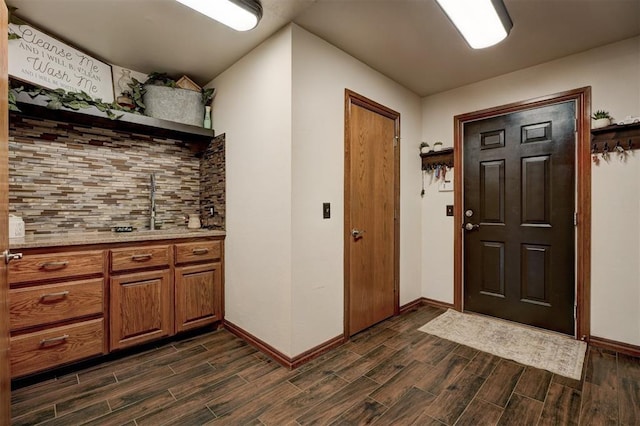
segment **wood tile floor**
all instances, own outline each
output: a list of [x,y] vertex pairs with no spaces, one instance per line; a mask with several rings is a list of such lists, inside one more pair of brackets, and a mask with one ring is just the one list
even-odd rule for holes
[[497,357],[420,332],[415,329],[444,311],[431,307],[423,307],[386,321],[356,336],[348,343],[293,371],[283,368],[225,330],[212,332],[12,391],[13,425],[45,424],[50,425],[157,425],[168,424],[183,425],[220,424],[243,425],[295,425],[318,424],[355,425],[373,423],[380,425],[534,425],[607,424],[640,425],[640,359],[590,348],[581,381],[572,380]]

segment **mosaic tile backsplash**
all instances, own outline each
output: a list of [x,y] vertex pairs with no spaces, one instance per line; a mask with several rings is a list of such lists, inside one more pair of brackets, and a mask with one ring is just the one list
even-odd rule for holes
[[148,229],[150,201],[150,173],[156,174],[156,217],[165,229],[186,227],[184,216],[195,212],[207,213],[213,204],[215,216],[210,219],[203,215],[203,224],[215,225],[215,229],[224,229],[224,136],[215,138],[203,156],[199,159],[186,143],[178,140],[152,137],[147,135],[77,125],[49,120],[12,115],[10,120],[9,155],[9,212],[23,217],[27,234],[49,234],[111,231],[116,226],[132,226],[137,229]]

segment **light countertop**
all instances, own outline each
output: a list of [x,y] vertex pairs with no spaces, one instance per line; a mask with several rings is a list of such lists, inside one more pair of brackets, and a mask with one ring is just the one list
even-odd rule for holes
[[201,229],[194,230],[185,228],[177,229],[163,229],[151,231],[147,230],[120,233],[112,232],[79,233],[61,234],[29,235],[23,238],[13,238],[9,239],[9,243],[10,249],[38,248],[44,247],[73,246],[91,244],[109,244],[125,242],[139,242],[161,240],[204,237],[218,237],[226,235],[226,231]]

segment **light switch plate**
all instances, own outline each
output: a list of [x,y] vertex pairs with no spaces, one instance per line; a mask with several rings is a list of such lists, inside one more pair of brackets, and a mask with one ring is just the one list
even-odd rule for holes
[[451,181],[444,181],[439,183],[439,187],[438,188],[439,192],[449,192],[454,190],[453,182]]
[[323,204],[323,219],[329,219],[330,217],[330,203],[326,202],[324,203]]

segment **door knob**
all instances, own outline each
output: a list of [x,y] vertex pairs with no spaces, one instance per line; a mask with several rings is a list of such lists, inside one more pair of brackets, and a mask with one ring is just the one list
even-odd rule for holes
[[362,234],[365,232],[363,230],[359,230],[355,228],[354,227],[351,231],[351,236],[352,234],[353,238],[357,240],[357,239],[362,238]]
[[9,250],[5,250],[3,253],[3,254],[5,261],[6,264],[10,264],[8,263],[13,260],[18,260],[22,258],[23,257],[22,253],[10,253],[10,251]]
[[480,225],[478,224],[466,223],[464,227],[467,231],[471,231],[480,227]]

